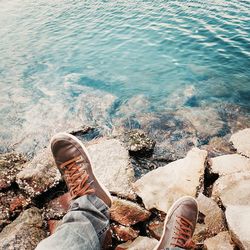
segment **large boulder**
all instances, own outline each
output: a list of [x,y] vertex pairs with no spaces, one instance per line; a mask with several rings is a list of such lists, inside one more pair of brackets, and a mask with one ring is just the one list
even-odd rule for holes
[[249,234],[250,214],[250,171],[244,171],[225,175],[219,178],[215,183],[213,189],[213,197],[219,198],[226,209],[225,215],[228,226],[234,242],[242,249],[250,249],[250,232]]
[[222,232],[221,232],[217,235],[211,238],[206,239],[204,242],[204,244],[207,248],[207,250],[234,250],[234,246],[231,241],[231,238],[228,232],[226,231]]
[[132,189],[132,185],[130,184],[134,182],[134,173],[129,157],[128,152],[124,146],[118,140],[114,139],[100,139],[95,141],[91,144],[87,146],[87,148],[93,164],[93,169],[95,174],[100,182],[104,184],[110,192],[122,196],[131,198],[135,198],[135,195]]
[[157,208],[157,209],[162,211],[167,212],[171,205],[179,198],[185,195],[195,196],[197,192],[201,187],[205,167],[204,164],[206,159],[207,153],[206,151],[194,148],[189,151],[186,157],[159,168],[150,172],[145,175],[140,179],[134,183],[134,189],[137,194],[142,198],[144,204],[147,209]]
[[236,154],[231,154],[227,155],[224,155],[220,156],[210,159],[211,167],[211,171],[220,175],[221,176],[234,173],[246,171],[250,171],[250,159],[240,155]]
[[0,190],[6,188],[7,188],[16,180],[16,176],[23,168],[26,161],[25,157],[21,154],[15,153],[8,153],[4,154],[0,154]]
[[144,237],[140,236],[133,241],[129,241],[125,243],[119,245],[114,249],[117,250],[127,250],[125,249],[132,250],[152,250],[157,245],[158,241],[156,239],[152,238]]
[[110,213],[111,219],[123,225],[130,226],[128,225],[133,225],[139,222],[147,220],[151,214],[150,212],[144,209],[137,204],[133,202],[121,199],[115,199],[114,197],[112,205],[110,209]]
[[37,154],[30,162],[26,163],[25,168],[17,174],[17,182],[20,188],[24,190],[29,196],[34,197],[40,194],[57,185],[61,179],[61,176],[55,164],[51,153],[48,149],[44,149]]
[[33,250],[37,245],[40,241],[46,237],[46,232],[42,229],[43,221],[39,209],[34,207],[24,211],[18,218],[9,225],[4,228],[0,234],[0,250],[12,249],[29,250]]
[[219,197],[225,207],[229,205],[244,205],[249,206],[249,210],[250,208],[250,171],[244,171],[246,172],[242,172],[230,174],[223,176],[216,180],[216,181],[213,188],[213,192],[212,194],[215,199]]
[[246,129],[240,131],[232,135],[231,139],[230,140],[239,153],[248,157],[250,157],[250,128],[246,128]]
[[238,245],[240,249],[242,249],[246,250],[250,249],[250,232],[249,228],[250,222],[250,206],[238,205],[230,206],[232,205],[228,206],[227,206],[225,214],[226,214],[226,217],[229,229],[232,236],[233,241]]

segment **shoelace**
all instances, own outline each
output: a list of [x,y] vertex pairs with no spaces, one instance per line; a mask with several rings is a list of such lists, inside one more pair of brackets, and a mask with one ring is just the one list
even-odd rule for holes
[[192,240],[193,225],[189,220],[184,217],[180,216],[181,217],[177,217],[177,222],[178,226],[175,227],[176,231],[173,233],[176,235],[171,238],[175,240],[171,243],[172,246],[186,249],[190,249],[195,247],[195,243]]
[[69,191],[72,199],[74,199],[80,196],[86,195],[87,194],[91,194],[95,193],[95,190],[89,186],[93,183],[93,179],[92,181],[88,183],[89,176],[86,170],[82,169],[79,165],[79,164],[84,162],[82,161],[80,156],[72,159],[64,163],[60,166],[60,169],[64,172],[64,176],[65,180],[68,185]]

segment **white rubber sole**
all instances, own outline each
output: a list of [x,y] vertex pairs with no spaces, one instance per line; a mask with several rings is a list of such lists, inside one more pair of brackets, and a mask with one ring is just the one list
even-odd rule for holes
[[[162,235],[158,243],[153,250],[158,250],[159,247],[162,242],[164,236],[166,231],[166,225],[168,221],[170,216],[171,216],[173,212],[176,208],[180,204],[185,200],[188,198],[191,199],[189,198],[193,199],[197,206],[198,208],[198,204],[197,202],[193,197],[189,196],[183,196],[173,203],[173,204],[170,208],[165,219],[164,224],[164,229],[162,233]],[[196,220],[197,222],[198,216],[198,212],[197,215]]]
[[110,193],[104,185],[99,181],[94,173],[94,171],[92,167],[93,165],[91,159],[91,158],[88,153],[87,149],[79,139],[72,135],[65,132],[60,132],[62,133],[57,133],[56,135],[51,138],[50,143],[50,147],[51,145],[53,140],[59,136],[61,135],[61,136],[65,137],[69,137],[73,140],[78,144],[80,145],[84,153],[87,157],[90,163],[91,170],[93,175],[93,177],[98,184],[103,190],[107,197],[108,197],[109,201],[108,204],[105,200],[106,206],[107,204],[110,208],[112,204],[112,198]]

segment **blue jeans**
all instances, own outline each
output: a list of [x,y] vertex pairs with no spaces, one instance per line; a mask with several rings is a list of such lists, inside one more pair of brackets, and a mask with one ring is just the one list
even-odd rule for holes
[[36,250],[81,250],[94,250],[101,249],[101,246],[105,238],[107,231],[109,228],[109,215],[108,208],[104,202],[94,195],[85,195],[73,201],[70,208],[68,212],[64,217],[61,225],[57,229],[55,233],[50,236],[39,243]]

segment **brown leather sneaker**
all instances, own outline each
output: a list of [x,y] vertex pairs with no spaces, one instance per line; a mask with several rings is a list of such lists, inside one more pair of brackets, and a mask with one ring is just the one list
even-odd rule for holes
[[193,197],[186,196],[177,200],[172,206],[169,211],[165,220],[163,233],[159,242],[153,250],[163,250],[167,248],[173,248],[177,247],[185,249],[190,249],[196,246],[192,240],[192,237],[194,232],[197,220],[198,212],[198,206],[196,201]]
[[110,207],[112,202],[110,193],[107,190],[97,179],[94,174],[92,168],[92,164],[86,148],[84,146],[77,138],[69,134],[65,133],[57,133],[51,140],[51,150],[54,157],[55,162],[65,181],[69,190],[72,199],[85,195],[90,194],[95,194],[101,199]]

